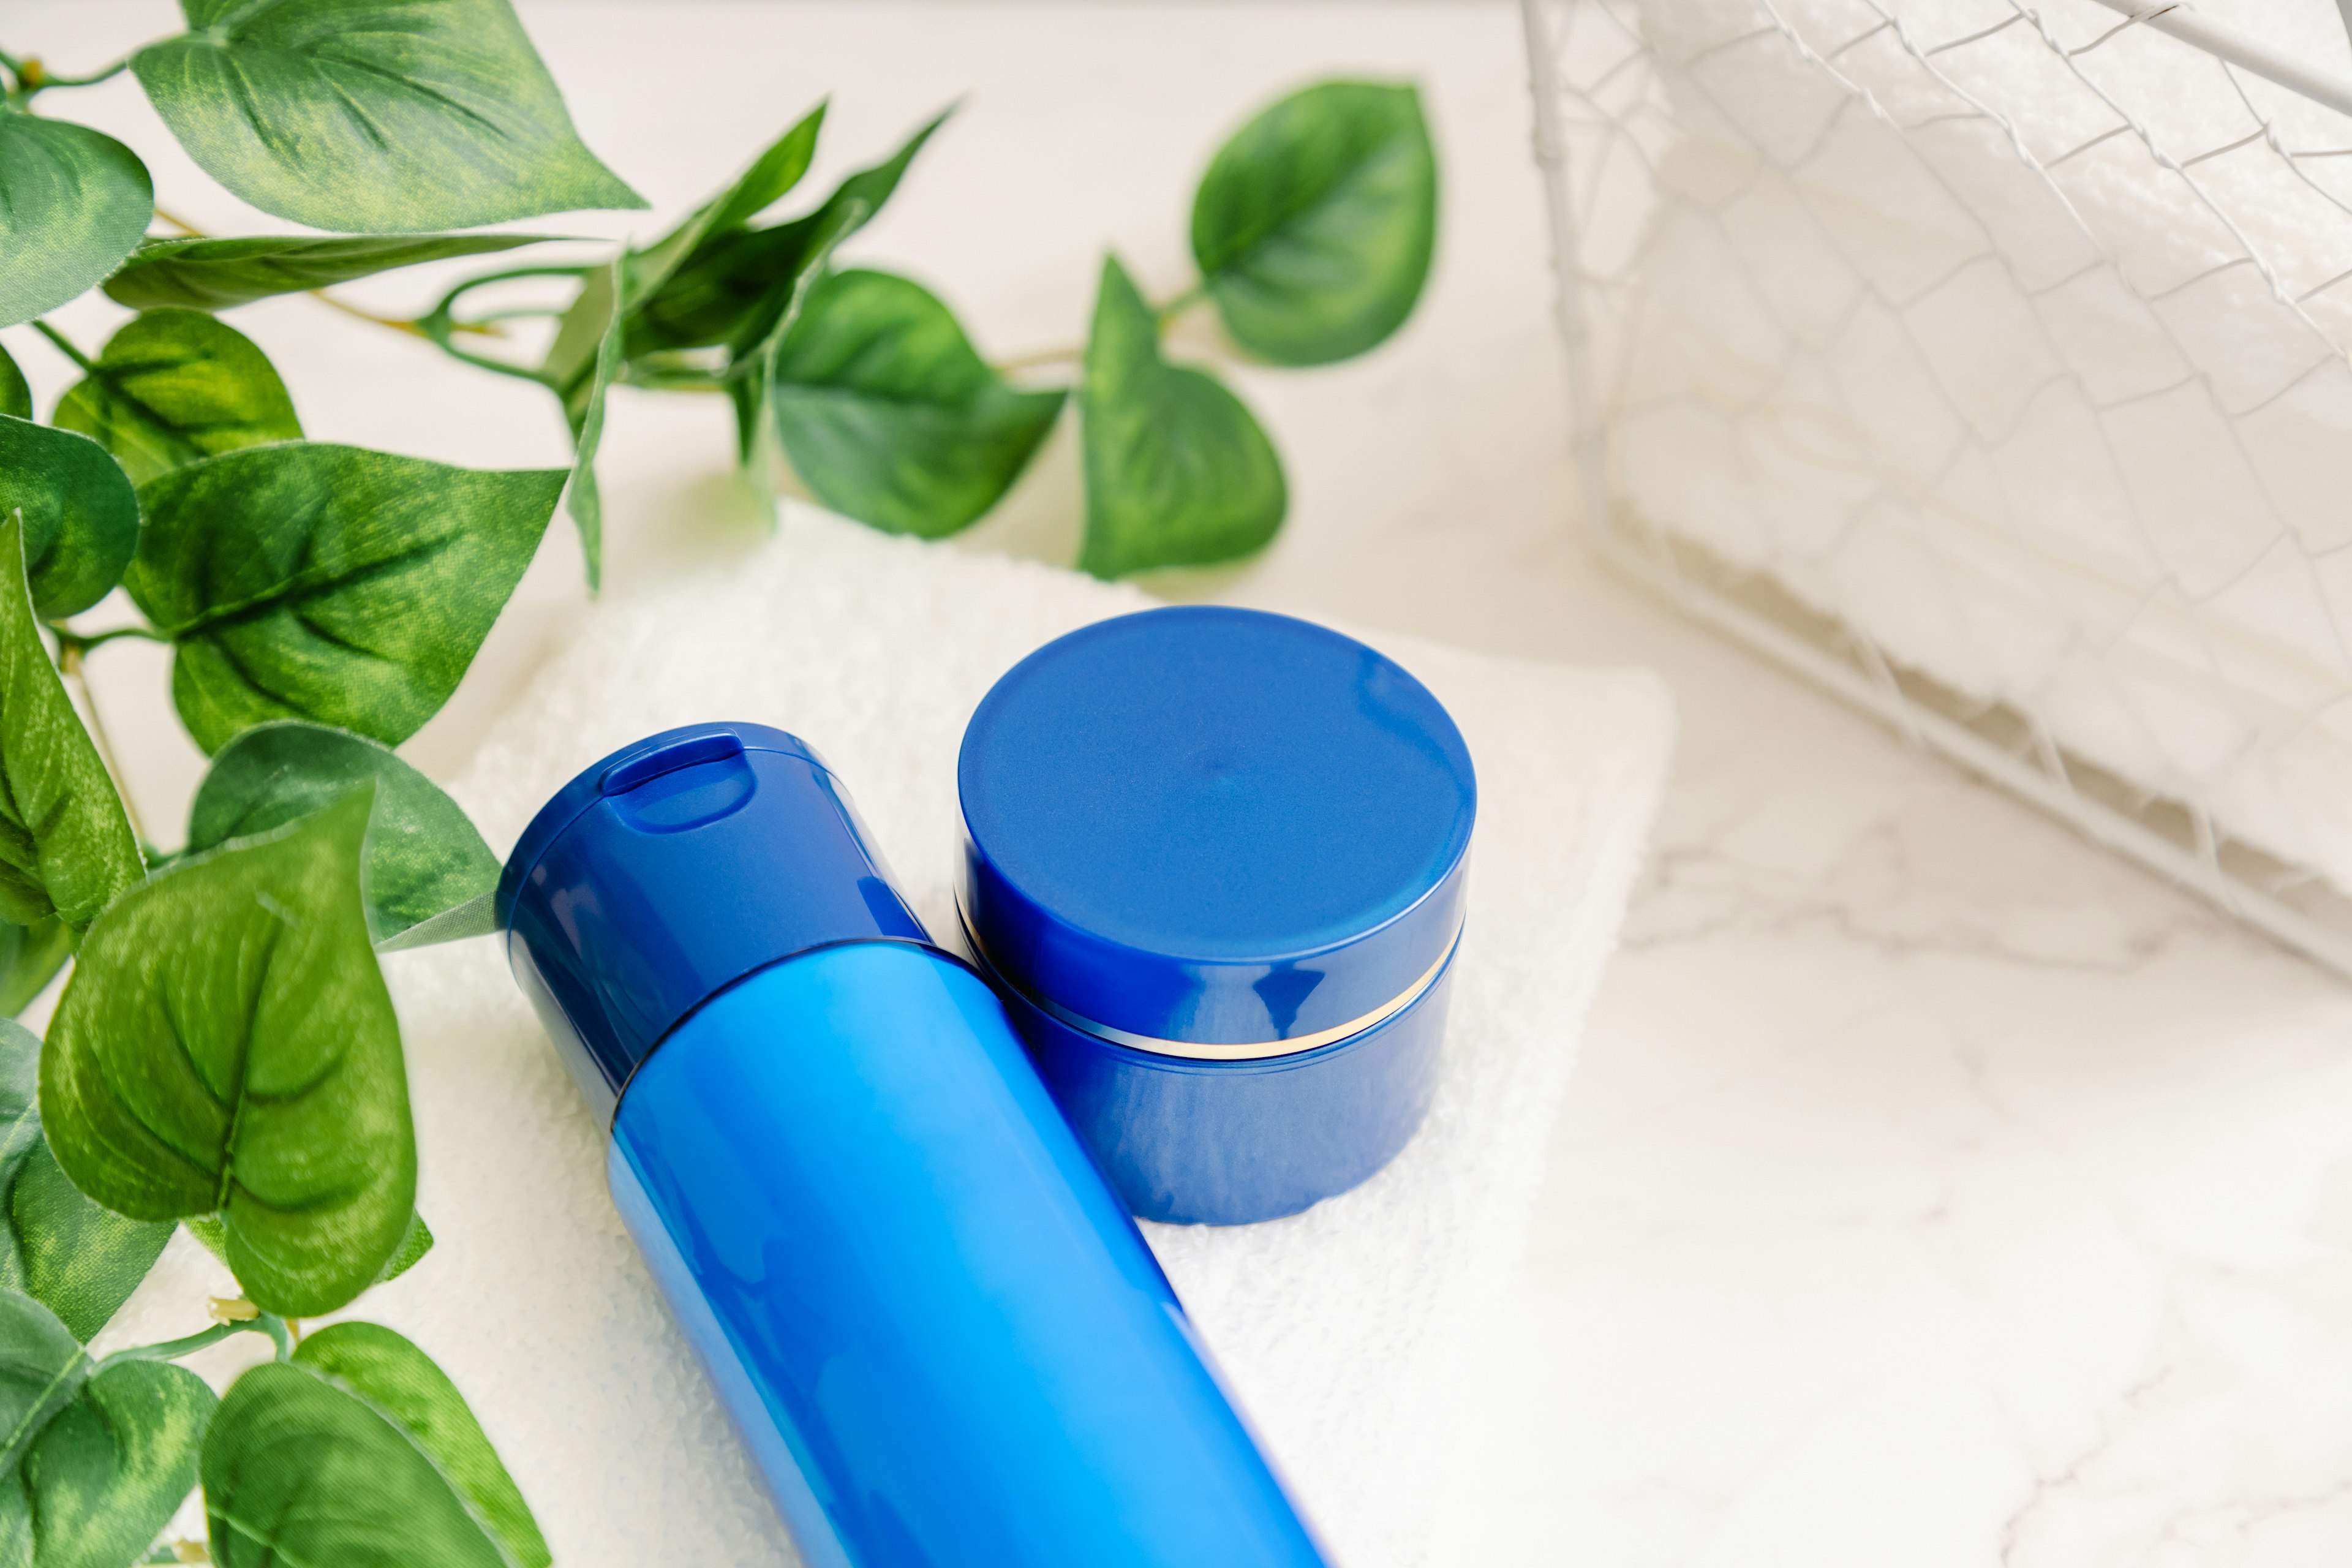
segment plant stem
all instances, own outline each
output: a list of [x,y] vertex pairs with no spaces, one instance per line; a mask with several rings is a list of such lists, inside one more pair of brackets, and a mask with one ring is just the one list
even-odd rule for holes
[[44,320],[37,318],[29,323],[86,373],[96,374],[97,366],[88,356],[60,332]]
[[1001,373],[1010,372],[1076,362],[1083,358],[1084,345],[1065,345],[1055,348],[1033,352],[995,362],[992,368]]
[[445,353],[460,362],[482,369],[526,380],[541,385],[550,385],[549,380],[538,371],[463,350],[447,341],[433,339]]
[[216,1310],[223,1306],[243,1309],[248,1315],[230,1317],[202,1331],[171,1341],[124,1349],[100,1359],[93,1367],[93,1375],[119,1363],[142,1361],[175,1361],[205,1349],[244,1331],[268,1334],[276,1347],[276,1360],[287,1361],[299,1335],[287,1319],[254,1309],[243,1300],[233,1303],[215,1303]]
[[1164,329],[1171,321],[1187,310],[1208,298],[1208,288],[1205,280],[1200,280],[1183,293],[1155,308],[1153,313],[1160,326]]
[[101,1372],[116,1364],[142,1361],[173,1361],[203,1350],[241,1332],[268,1332],[260,1319],[219,1323],[194,1334],[172,1341],[125,1349],[106,1356],[97,1363],[94,1372]]
[[139,626],[129,626],[90,635],[78,634],[58,623],[49,623],[49,629],[58,639],[61,647],[70,647],[84,654],[109,642],[125,637],[135,637],[156,642],[167,642],[171,640],[149,627]]
[[[992,367],[1002,373],[1081,361],[1085,352],[1085,344],[1074,344],[1036,351],[996,362]],[[1156,321],[1163,331],[1180,314],[1208,298],[1207,284],[1202,281],[1151,310]]]
[[59,673],[79,689],[89,729],[102,761],[112,778],[134,836],[143,842],[147,837],[128,785],[127,775],[120,763],[82,667],[82,649],[70,642],[61,642],[57,659]]
[[95,85],[120,74],[130,67],[131,57],[126,56],[101,69],[80,77],[62,77],[49,75],[37,58],[28,58],[16,70],[26,95],[53,88],[73,88]]
[[413,336],[425,336],[421,329],[412,321],[378,315],[350,304],[322,290],[310,290],[312,297],[339,311],[353,318]]
[[[522,311],[499,312],[478,321],[460,321],[454,316],[455,304],[471,290],[489,284],[526,278],[561,276],[579,278],[587,268],[576,265],[532,265],[499,271],[460,281],[430,310],[411,323],[411,328],[461,362],[545,384],[543,376],[525,367],[467,353],[453,345],[451,335],[462,332],[494,337],[506,336],[494,321],[499,315],[526,313]],[[559,316],[564,311],[551,310],[527,313]]]

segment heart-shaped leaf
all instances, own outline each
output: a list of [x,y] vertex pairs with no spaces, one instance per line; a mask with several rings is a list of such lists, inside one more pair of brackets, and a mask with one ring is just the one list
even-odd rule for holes
[[100,1370],[48,1423],[26,1453],[21,1470],[0,1488],[29,1513],[32,1528],[31,1568],[121,1568],[139,1561],[196,1483],[203,1435],[217,1402],[202,1378],[182,1368],[152,1361],[129,1361]]
[[217,1213],[226,1229],[228,1263],[253,1302],[287,1316],[315,1316],[341,1307],[377,1278],[402,1244],[415,1206],[415,1154],[396,1018],[369,942],[359,876],[373,790],[364,786],[286,828],[177,863],[121,898],[85,936],[43,1053],[39,1100],[50,1148],[77,1186],[117,1212],[147,1221]]
[[499,252],[543,241],[551,237],[508,234],[425,234],[337,237],[278,236],[226,238],[169,238],[146,241],[104,284],[105,292],[118,302],[139,310],[174,306],[217,311],[271,296],[318,289],[385,271],[449,258]]
[[1079,390],[1087,521],[1079,566],[1108,579],[1148,568],[1222,562],[1262,548],[1279,529],[1286,506],[1286,490],[1279,459],[1261,426],[1234,395],[1206,372],[1170,364],[1160,356],[1155,316],[1115,258],[1106,259]]
[[147,524],[124,584],[154,627],[176,644],[172,684],[177,710],[200,746],[215,752],[243,728],[278,718],[307,718],[398,744],[446,702],[533,555],[566,478],[565,470],[478,471],[337,445],[290,443],[229,453],[162,476],[140,493]]
[[22,1012],[46,987],[72,952],[74,932],[53,916],[28,926],[0,921],[0,1014],[11,1017]]
[[32,596],[42,617],[59,618],[89,607],[116,584],[135,551],[140,532],[139,501],[127,476],[102,447],[80,435],[0,414],[0,514],[21,514]]
[[646,205],[579,142],[560,94],[506,0],[182,0],[191,31],[142,48],[131,68],[166,125],[200,166],[236,195],[269,213],[320,229],[404,233],[470,226],[568,210]]
[[282,721],[247,729],[216,754],[194,799],[188,826],[187,850],[197,854],[230,840],[271,831],[309,815],[368,780],[375,784],[373,816],[368,835],[364,878],[371,937],[377,942],[496,889],[501,865],[460,807],[430,780],[383,746],[356,734],[298,721]]
[[287,389],[262,351],[242,333],[199,310],[173,308],[147,311],[122,326],[105,345],[90,376],[68,390],[53,416],[56,426],[88,435],[112,454],[135,485],[182,466],[228,450],[257,444],[300,439],[301,430]]
[[4,347],[0,347],[0,414],[26,420],[33,418],[33,402],[30,388],[20,369]]
[[1435,156],[1416,90],[1410,87],[1334,80],[1295,92],[1258,115],[1222,148],[1198,188],[1192,220],[1192,245],[1207,289],[1234,341],[1257,356],[1285,365],[1317,365],[1360,354],[1387,338],[1410,314],[1428,274],[1434,244],[1437,182]]
[[40,637],[24,575],[24,530],[13,511],[0,515],[0,919],[29,927],[54,916],[77,931],[88,925],[112,899],[144,875],[138,845],[112,783],[65,691]]
[[152,188],[147,171],[131,151],[110,137],[78,125],[35,117],[9,106],[0,106],[0,327],[29,320],[64,304],[98,284],[140,243],[152,211]]
[[1012,389],[982,360],[946,306],[912,280],[876,271],[849,270],[818,279],[775,360],[772,395],[781,441],[794,471],[824,505],[887,531],[937,538],[967,527],[1000,499],[1048,434],[1065,399],[1062,391],[1024,392]]
[[0,1244],[0,1287],[29,1295],[46,1306],[84,1343],[95,1337],[145,1277],[171,1235],[170,1224],[133,1221],[108,1211],[80,1193],[62,1174],[42,1135],[36,1100],[41,1041],[13,1020],[0,1020],[0,1192],[5,1192],[7,1224]]
[[341,1568],[546,1568],[552,1559],[520,1493],[455,1386],[422,1352],[389,1329],[343,1322],[307,1337],[290,1363],[259,1365],[240,1377],[221,1404],[205,1439],[202,1469],[213,1560],[223,1568],[275,1568],[283,1564],[335,1564]]

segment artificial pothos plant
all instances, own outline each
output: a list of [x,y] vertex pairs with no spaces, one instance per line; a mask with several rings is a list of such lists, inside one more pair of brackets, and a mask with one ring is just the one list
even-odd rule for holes
[[[487,931],[498,861],[459,807],[394,752],[453,693],[567,494],[593,586],[603,569],[594,459],[612,385],[725,394],[753,480],[784,470],[825,505],[887,531],[938,537],[971,525],[1003,495],[1074,402],[1086,484],[1083,567],[1103,576],[1241,556],[1275,535],[1287,503],[1275,448],[1242,403],[1209,372],[1166,359],[1161,336],[1178,313],[1208,307],[1243,355],[1278,365],[1318,365],[1365,352],[1403,322],[1427,275],[1435,222],[1435,158],[1411,87],[1324,82],[1265,110],[1215,155],[1192,205],[1196,286],[1158,305],[1108,257],[1073,385],[1044,385],[984,361],[944,303],[907,278],[835,265],[836,249],[883,206],[939,121],[792,218],[769,217],[812,166],[822,105],[673,229],[600,260],[513,267],[467,280],[401,330],[554,395],[575,441],[572,468],[488,472],[308,439],[269,360],[220,312],[397,268],[541,243],[480,226],[645,203],[584,146],[507,0],[182,0],[188,29],[83,76],[0,49],[0,327],[26,325],[79,373],[41,424],[17,363],[0,347],[0,1568],[119,1568],[136,1562],[542,1568],[551,1558],[527,1505],[459,1393],[417,1345],[364,1321],[302,1330],[426,1255],[401,1037],[378,952]],[[175,710],[210,761],[176,850],[149,844],[126,803],[81,666],[124,637],[169,644]],[[142,160],[110,136],[50,115],[47,95],[128,72],[196,164],[250,205],[321,233],[206,237],[159,213]],[[242,1293],[188,1309],[205,1326],[169,1342],[90,1351],[179,1226],[223,1259]],[[237,1332],[266,1334],[276,1352],[216,1394],[179,1360]],[[135,312],[92,352],[44,317],[94,288]],[[537,279],[570,289],[562,300],[461,315],[477,290]],[[71,963],[44,1041],[13,1021]],[[200,1485],[205,1539],[157,1540]],[[518,357],[512,321],[551,319],[536,364]],[[139,619],[89,630],[85,613],[120,595]]]

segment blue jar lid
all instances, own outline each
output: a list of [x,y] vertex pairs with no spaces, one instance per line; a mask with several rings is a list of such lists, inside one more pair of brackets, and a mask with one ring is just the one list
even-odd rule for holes
[[1294,618],[1241,608],[1164,607],[1096,624],[1046,645],[1006,673],[978,707],[963,739],[958,777],[967,839],[960,901],[973,944],[1001,977],[1064,1021],[1127,1046],[1192,1056],[1273,1055],[1323,1044],[1376,1022],[1438,973],[1456,937],[1476,799],[1473,763],[1458,730],[1431,692],[1391,659],[1341,634]]
[[785,731],[751,723],[703,723],[664,731],[609,754],[568,782],[532,819],[505,866],[495,900],[512,969],[592,1104],[608,1115],[635,1068],[690,1010],[736,980],[798,952],[853,940],[928,941],[845,792],[813,748]]

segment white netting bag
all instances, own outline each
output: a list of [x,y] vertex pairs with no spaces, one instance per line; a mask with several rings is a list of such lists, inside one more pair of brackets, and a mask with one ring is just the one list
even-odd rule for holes
[[1907,730],[2345,968],[2352,961],[2352,118],[2156,29],[2234,29],[2274,73],[2352,81],[2352,47],[2331,0],[2205,5],[2199,14],[2136,0],[1525,0],[1541,156],[1549,183],[1589,510],[1607,551],[1701,615],[1886,714]]

